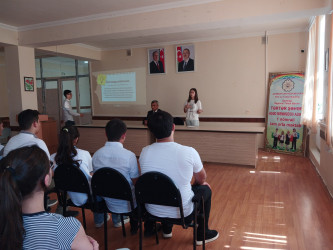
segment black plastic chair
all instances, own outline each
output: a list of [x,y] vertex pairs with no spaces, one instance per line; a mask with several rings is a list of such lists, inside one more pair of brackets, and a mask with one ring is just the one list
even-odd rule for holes
[[[172,180],[166,175],[162,173],[153,171],[154,172],[148,172],[139,177],[136,183],[135,188],[136,199],[138,204],[140,238],[139,243],[139,249],[142,250],[142,221],[147,220],[155,222],[155,229],[156,227],[156,222],[165,222],[176,225],[181,225],[185,230],[189,227],[193,227],[193,249],[196,249],[197,230],[198,208],[199,203],[202,198],[202,194],[196,194],[192,200],[194,204],[194,212],[193,217],[190,216],[185,218],[183,211],[182,200],[180,192]],[[180,219],[171,218],[157,217],[147,212],[143,213],[145,204],[151,204],[178,207],[181,217]],[[159,244],[157,230],[155,230],[156,234],[156,243]],[[203,242],[203,249],[205,249],[205,239]]]
[[184,120],[182,118],[178,117],[174,117],[173,122],[175,125],[184,125]]
[[[114,169],[108,167],[104,167],[97,170],[93,175],[91,182],[91,186],[93,195],[102,197],[111,198],[129,201],[131,207],[131,211],[134,211],[134,200],[132,194],[132,190],[130,185],[126,178],[118,171]],[[123,218],[124,215],[133,215],[132,212],[128,213],[116,213],[109,210],[106,205],[104,212],[110,212],[115,214],[119,214],[121,217],[123,236],[126,237],[126,233]],[[105,225],[104,229],[105,237],[105,244],[107,244],[107,228]]]
[[[83,172],[77,167],[67,164],[62,164],[57,167],[54,172],[54,177],[55,187],[57,191],[58,199],[59,203],[63,206],[63,214],[66,218],[66,210],[67,206],[78,207],[82,209],[83,225],[84,229],[86,229],[85,209],[90,209],[88,210],[96,211],[96,205],[93,198],[91,194],[89,182]],[[80,206],[75,205],[71,200],[72,199],[67,199],[67,192],[75,192],[87,194],[88,198],[87,202]]]

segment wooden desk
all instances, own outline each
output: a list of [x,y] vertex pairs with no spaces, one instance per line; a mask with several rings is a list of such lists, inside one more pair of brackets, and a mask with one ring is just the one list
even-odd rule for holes
[[[176,130],[174,136],[175,142],[195,148],[200,154],[202,161],[224,163],[255,166],[258,158],[258,135],[264,133],[264,126],[244,126],[244,124],[226,123],[221,124],[219,123],[202,122],[199,127],[195,127],[191,128],[183,126],[176,126]],[[79,147],[93,153],[103,146],[106,142],[105,127],[107,121],[94,121],[94,124],[84,125],[77,125],[80,135]],[[138,122],[130,121],[125,121],[127,125],[127,135],[124,147],[133,152],[138,156],[140,155],[142,148],[150,144],[151,139],[149,130],[143,125]]]

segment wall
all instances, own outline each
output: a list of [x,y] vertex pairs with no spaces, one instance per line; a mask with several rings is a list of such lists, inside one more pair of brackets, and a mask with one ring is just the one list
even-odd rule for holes
[[325,141],[321,139],[320,163],[319,166],[318,165],[317,170],[322,178],[330,193],[333,198],[333,163],[332,165],[333,159],[333,154],[332,149],[329,149]]
[[9,116],[8,97],[7,87],[6,74],[5,59],[4,52],[0,52],[0,117],[7,117]]
[[[200,117],[265,117],[266,93],[266,86],[269,72],[294,71],[304,71],[305,65],[305,53],[299,52],[306,47],[307,32],[300,32],[269,36],[267,47],[267,62],[266,58],[266,49],[261,37],[253,37],[194,43],[195,49],[196,71],[187,73],[176,73],[176,58],[175,53],[176,45],[165,46],[166,75],[147,75],[146,84],[146,105],[101,105],[95,93],[96,87],[96,81],[92,81],[93,116],[145,116],[150,107],[150,101],[157,98],[160,102],[160,108],[168,111],[175,116],[184,117],[183,106],[191,87],[197,87],[199,96],[203,104],[204,113]],[[101,61],[92,63],[92,72],[111,70],[119,70],[142,67],[146,67],[146,73],[148,64],[147,48],[132,49],[132,56],[126,56],[126,50],[121,50],[104,52]]]

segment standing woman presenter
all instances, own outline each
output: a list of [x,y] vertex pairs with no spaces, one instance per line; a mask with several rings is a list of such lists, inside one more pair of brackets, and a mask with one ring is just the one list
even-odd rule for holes
[[184,105],[184,113],[186,113],[186,126],[199,126],[199,114],[203,112],[201,102],[198,98],[198,94],[196,88],[191,88],[189,92],[189,96]]

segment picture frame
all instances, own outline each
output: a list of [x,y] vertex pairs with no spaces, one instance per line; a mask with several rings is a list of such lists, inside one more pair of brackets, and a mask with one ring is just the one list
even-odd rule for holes
[[165,48],[153,48],[147,50],[148,54],[148,72],[150,75],[161,74],[166,74],[165,61]]
[[33,92],[34,90],[34,78],[32,77],[24,77],[24,89],[25,91],[29,91]]
[[186,45],[177,45],[176,48],[176,70],[178,73],[193,72],[194,72],[196,68],[195,65],[195,51],[194,44],[188,44]]

